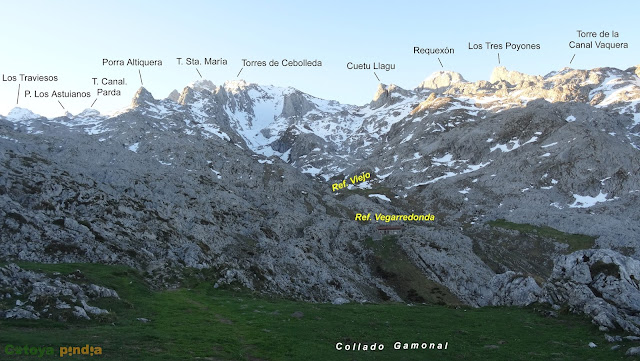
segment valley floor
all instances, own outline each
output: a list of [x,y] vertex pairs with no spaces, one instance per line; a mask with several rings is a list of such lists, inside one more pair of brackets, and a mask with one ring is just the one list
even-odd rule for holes
[[[90,264],[41,264],[19,263],[22,268],[65,274],[80,270],[88,282],[114,288],[121,297],[116,301],[103,299],[93,305],[110,310],[110,314],[90,321],[61,322],[49,320],[0,320],[0,341],[2,360],[25,359],[24,355],[8,355],[7,352],[24,345],[32,347],[53,347],[54,355],[42,358],[60,358],[60,347],[89,345],[102,348],[102,356],[73,355],[73,359],[132,360],[423,360],[604,360],[625,359],[624,352],[631,344],[612,352],[603,334],[586,318],[560,310],[556,317],[548,317],[549,311],[542,306],[476,308],[399,303],[338,305],[305,303],[249,293],[243,290],[214,289],[211,283],[193,277],[183,282],[185,288],[159,291],[150,289],[138,272],[125,267]],[[447,350],[394,350],[395,342],[406,343],[447,343]],[[383,343],[383,351],[337,351],[337,343],[344,345]],[[598,344],[594,349],[587,346],[591,342]],[[137,318],[150,320],[145,323]]]

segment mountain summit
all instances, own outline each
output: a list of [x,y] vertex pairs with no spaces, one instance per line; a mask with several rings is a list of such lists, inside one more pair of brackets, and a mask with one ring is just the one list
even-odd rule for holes
[[175,88],[167,97],[167,99],[169,99],[175,102],[178,102],[180,95],[180,94]]
[[447,88],[453,84],[462,82],[466,82],[462,75],[456,72],[450,71],[439,71],[432,74],[427,78],[420,84],[418,85],[417,89],[443,90]]
[[134,107],[144,106],[148,104],[149,103],[153,103],[156,101],[155,100],[150,92],[143,87],[140,87],[134,96],[131,103],[131,107],[136,108]]

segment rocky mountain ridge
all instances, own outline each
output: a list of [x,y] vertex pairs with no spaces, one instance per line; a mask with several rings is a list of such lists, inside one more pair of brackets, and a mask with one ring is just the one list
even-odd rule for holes
[[[412,90],[380,84],[371,103],[357,107],[316,98],[297,90],[232,81],[219,86],[201,80],[158,100],[142,87],[133,97],[131,106],[109,117],[90,110],[49,120],[21,108],[0,119],[0,213],[3,259],[45,262],[97,262],[126,264],[142,270],[162,288],[179,284],[178,270],[186,268],[210,270],[217,285],[238,284],[252,289],[313,301],[353,301],[400,300],[407,298],[372,265],[373,252],[364,241],[375,233],[375,222],[356,222],[355,213],[434,214],[435,222],[408,224],[395,242],[426,277],[448,288],[460,301],[472,305],[520,305],[542,300],[554,303],[574,301],[570,293],[587,286],[575,307],[589,314],[603,327],[618,327],[637,333],[638,321],[632,316],[640,307],[632,293],[637,273],[639,223],[640,163],[637,152],[640,133],[640,81],[637,67],[628,69],[563,70],[543,76],[530,76],[497,67],[489,81],[467,82],[459,73],[437,72]],[[556,238],[497,228],[490,223],[498,220],[582,234],[594,240],[585,248],[599,248],[586,264],[592,280],[560,266],[587,254]],[[333,193],[331,184],[366,171],[372,179]],[[598,264],[615,264],[619,272],[610,272]],[[599,300],[614,305],[614,310],[598,308]],[[613,277],[604,285],[592,286],[603,277]],[[586,295],[590,286],[600,290]],[[531,254],[543,261],[531,262]]]

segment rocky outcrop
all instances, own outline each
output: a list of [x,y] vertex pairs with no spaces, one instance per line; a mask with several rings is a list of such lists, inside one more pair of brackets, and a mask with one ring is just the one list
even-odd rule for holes
[[431,111],[442,111],[446,110],[449,106],[453,105],[453,98],[449,97],[437,97],[436,93],[432,93],[414,109],[411,111],[410,115],[419,115],[423,113],[428,110]]
[[539,301],[542,290],[533,278],[511,271],[500,274],[495,274],[473,253],[471,240],[452,231],[447,231],[425,228],[409,229],[400,240],[405,251],[424,272],[431,279],[445,286],[464,302],[476,306],[488,306],[509,305],[524,306]]
[[493,297],[489,303],[490,305],[521,306],[525,306],[539,301],[542,292],[541,288],[532,277],[525,276],[512,271],[508,271],[494,276],[490,281],[487,287],[493,291]]
[[387,107],[397,103],[401,101],[412,94],[411,92],[401,88],[393,84],[387,85],[380,83],[371,103],[369,105],[371,109],[377,109],[381,107]]
[[178,103],[184,105],[194,103],[195,91],[193,88],[189,87],[185,87],[179,97],[177,101]]
[[64,321],[70,317],[88,319],[97,315],[109,314],[107,310],[89,305],[89,301],[99,298],[112,298],[119,299],[117,292],[111,289],[86,282],[82,273],[77,271],[65,276],[58,273],[51,276],[41,273],[24,270],[13,263],[0,268],[0,318],[27,319],[51,318]]
[[620,329],[640,336],[640,281],[640,261],[611,250],[582,250],[562,257],[557,260],[552,275],[544,287],[544,297],[552,304],[567,304],[573,309],[584,313],[592,317],[595,324],[611,329]]
[[501,81],[505,81],[512,85],[519,85],[523,83],[536,83],[541,81],[543,77],[537,76],[533,76],[525,74],[515,71],[508,71],[505,67],[501,66],[494,69],[490,78],[489,82],[494,83],[498,83]]
[[301,118],[305,116],[309,112],[315,109],[315,105],[305,97],[303,93],[299,91],[293,91],[290,93],[284,95],[283,100],[283,104],[282,111],[280,115],[281,117],[288,118],[296,117]]
[[484,306],[490,304],[493,296],[493,290],[487,287],[494,274],[472,251],[472,240],[451,230],[445,230],[418,228],[407,229],[400,241],[402,246],[407,254],[414,262],[429,278],[445,286],[463,302],[475,306]]

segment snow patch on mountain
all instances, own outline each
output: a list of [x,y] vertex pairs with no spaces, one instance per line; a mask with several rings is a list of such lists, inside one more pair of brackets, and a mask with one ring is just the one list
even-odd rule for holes
[[372,198],[376,198],[389,202],[391,202],[391,200],[386,196],[382,194],[369,194],[368,197]]
[[576,194],[572,194],[575,199],[574,203],[569,205],[570,208],[588,208],[602,202],[612,201],[614,199],[607,199],[607,193],[603,193],[600,191],[598,195],[594,197],[590,196],[584,196]]

